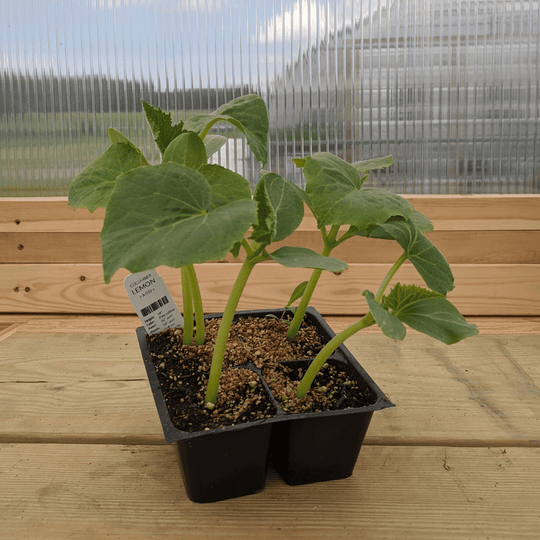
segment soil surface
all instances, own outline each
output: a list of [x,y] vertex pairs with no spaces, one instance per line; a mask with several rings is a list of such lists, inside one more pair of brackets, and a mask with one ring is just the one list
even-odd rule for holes
[[207,430],[265,418],[272,418],[276,413],[277,409],[257,374],[253,370],[236,367],[246,364],[260,368],[275,398],[285,412],[291,413],[341,409],[364,406],[375,402],[375,397],[371,390],[352,373],[347,373],[337,367],[327,364],[318,375],[312,388],[304,400],[295,398],[296,389],[303,372],[303,367],[283,367],[279,362],[315,357],[325,343],[316,328],[305,321],[295,340],[290,342],[285,335],[289,327],[286,322],[272,318],[241,318],[232,325],[225,354],[218,398],[215,406],[211,411],[204,406],[204,398],[212,356],[220,319],[206,320],[205,344],[187,346],[182,344],[183,328],[170,329],[146,338],[172,422],[180,430],[189,432]]

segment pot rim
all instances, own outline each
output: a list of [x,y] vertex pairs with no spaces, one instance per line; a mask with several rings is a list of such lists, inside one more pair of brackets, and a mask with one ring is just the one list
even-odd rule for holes
[[[275,417],[251,421],[224,427],[192,432],[183,431],[175,427],[170,419],[167,407],[146,341],[147,332],[143,326],[136,329],[139,345],[166,442],[170,443],[197,438],[215,436],[224,433],[262,426],[278,422],[311,419],[322,417],[371,413],[375,411],[395,406],[386,396],[347,348],[343,344],[328,358],[333,362],[345,363],[352,367],[377,397],[375,403],[364,407],[330,411],[302,413],[290,413],[283,411],[271,393],[259,369],[252,365],[247,364],[238,367],[245,367],[257,373],[263,382],[277,410]],[[331,339],[336,335],[317,310],[309,306],[305,314]],[[245,310],[236,312],[235,318],[270,314],[278,316],[284,313],[284,308],[271,309]],[[221,317],[222,313],[205,314],[205,319]],[[312,358],[287,361],[294,362],[302,361],[309,362]]]

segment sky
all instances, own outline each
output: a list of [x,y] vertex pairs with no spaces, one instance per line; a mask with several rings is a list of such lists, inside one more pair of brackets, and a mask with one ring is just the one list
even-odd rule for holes
[[371,5],[375,6],[387,0],[1,0],[0,5],[0,37],[2,66],[35,75],[72,75],[86,73],[151,80],[163,86],[229,86],[250,82],[261,85],[276,77],[292,59],[296,59],[301,50],[364,15]]

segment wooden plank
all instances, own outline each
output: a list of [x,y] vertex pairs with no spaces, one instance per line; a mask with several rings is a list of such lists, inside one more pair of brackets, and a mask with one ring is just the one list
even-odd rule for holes
[[[464,234],[462,230],[431,231],[427,236],[444,255],[450,264],[540,264],[540,230],[481,231],[471,230]],[[101,243],[98,232],[89,233],[59,232],[29,232],[25,233],[0,233],[0,250],[2,263],[17,263],[21,264],[38,263],[101,263]],[[355,237],[335,249],[331,255],[350,263],[394,263],[403,251],[397,243],[374,239]],[[297,231],[284,241],[275,244],[274,249],[287,245],[303,246],[321,252],[323,247],[320,233],[316,230]],[[243,251],[237,261],[243,261]],[[231,255],[225,259],[234,262]]]
[[[14,314],[0,315],[0,324],[16,326],[18,333],[87,333],[130,334],[142,324],[139,318],[135,315],[61,315],[39,315]],[[524,327],[519,325],[520,330]]]
[[455,195],[418,195],[405,197],[414,205],[416,209],[425,215],[437,224],[436,228],[445,228],[446,223],[452,224],[458,221],[468,221],[467,228],[474,228],[471,222],[475,222],[487,231],[490,223],[497,227],[495,223],[507,220],[509,226],[521,229],[536,229],[540,223],[540,195],[473,195],[469,196]]
[[[20,333],[81,333],[130,334],[142,324],[136,315],[70,315],[59,314],[55,315],[41,314],[0,314],[0,324],[4,327],[16,327],[16,331]],[[468,322],[476,324],[483,335],[512,334],[540,334],[540,317],[467,317]],[[357,321],[358,317],[350,316],[327,316],[326,320],[335,331],[339,332]],[[373,326],[363,330],[361,335],[370,334],[380,334],[380,328]],[[418,333],[412,329],[408,329],[409,335]]]
[[74,210],[67,203],[67,197],[52,197],[48,198],[31,197],[27,198],[0,198],[0,232],[20,233],[25,232],[60,232],[64,231],[85,232],[100,232],[105,214],[104,209],[97,209],[93,214],[82,208]]
[[[349,339],[346,345],[382,389],[397,406],[375,414],[366,439],[367,444],[406,445],[484,445],[540,446],[540,366],[538,362],[540,335],[488,335],[471,338],[449,347],[423,335],[410,335],[402,342],[395,342],[382,335],[360,333]],[[163,438],[135,335],[83,333],[17,333],[0,342],[0,441],[5,442],[71,442],[163,444]]]
[[[535,230],[540,229],[540,195],[406,195],[405,198],[434,222],[436,229],[451,229],[459,228],[485,230],[504,230],[514,229]],[[103,209],[97,209],[93,214],[84,209],[73,210],[67,203],[67,197],[53,197],[49,198],[0,198],[0,232],[57,232],[61,231],[100,232],[104,215]],[[314,221],[309,223],[309,228],[313,231]],[[456,225],[462,221],[464,225]]]
[[191,503],[185,495],[172,446],[20,445],[0,445],[0,528],[3,540],[17,540],[21,538],[67,540],[108,536],[119,540],[176,539],[250,539],[267,540],[361,538],[416,540],[482,540],[535,539],[540,536],[540,450],[511,448],[363,447],[354,475],[347,479],[295,487],[287,486],[271,469],[265,490],[255,495],[206,505]]
[[375,416],[369,431],[371,444],[408,444],[473,445],[505,444],[508,440],[514,444],[540,446],[540,367],[538,363],[540,335],[479,335],[448,347],[424,335],[410,335],[402,342],[395,342],[382,335],[357,335],[345,344],[396,406]]
[[[123,286],[123,279],[129,273],[124,270],[117,272],[109,285],[104,285],[101,265],[64,265],[60,264],[34,265],[0,265],[0,295],[2,312],[23,313],[134,313]],[[495,315],[540,316],[540,265],[478,265],[452,265],[456,287],[448,296],[464,315]],[[322,313],[347,315],[364,313],[367,307],[361,294],[366,288],[375,292],[391,265],[379,264],[354,264],[339,276],[324,272],[311,303]],[[239,309],[249,309],[282,306],[286,304],[295,285],[309,278],[310,271],[305,269],[284,268],[272,263],[256,266],[245,289]],[[197,268],[205,308],[207,312],[222,312],[239,270],[239,263],[208,263]],[[177,303],[181,301],[180,270],[160,266],[159,270]],[[415,269],[408,262],[398,272],[393,282],[424,284]]]
[[59,232],[29,232],[27,233],[0,233],[0,253],[2,253],[2,263],[16,263],[20,264],[35,263],[101,263],[101,243],[98,232],[71,233]]

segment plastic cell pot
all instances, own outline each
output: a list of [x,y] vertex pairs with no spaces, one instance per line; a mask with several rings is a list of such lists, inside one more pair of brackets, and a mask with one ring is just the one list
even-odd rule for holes
[[265,484],[268,461],[269,443],[273,419],[267,419],[201,432],[187,432],[177,429],[171,421],[146,341],[146,330],[141,326],[136,331],[147,374],[162,427],[166,442],[175,444],[179,462],[180,469],[187,495],[193,502],[208,503],[252,494],[262,490]]
[[[341,345],[329,358],[328,363],[341,367],[352,377],[359,381],[361,389],[369,389],[373,397],[372,404],[363,407],[332,411],[309,413],[289,414],[273,427],[271,446],[272,461],[276,469],[286,482],[291,485],[297,485],[346,478],[352,474],[364,439],[374,412],[386,408],[394,406],[345,346]],[[331,340],[335,335],[322,316],[314,308],[308,308],[308,317],[317,327],[325,342]],[[307,368],[312,360],[299,360],[292,362],[282,362],[285,366]]]
[[[362,385],[370,387],[375,396],[373,404],[366,407],[316,413],[291,414],[282,410],[258,369],[249,363],[242,366],[250,368],[260,376],[276,409],[275,417],[202,432],[185,432],[176,428],[170,419],[147,343],[145,329],[141,326],[136,332],[154,399],[166,441],[176,445],[180,468],[188,498],[195,502],[208,503],[256,493],[264,488],[270,452],[274,466],[288,484],[295,485],[343,478],[351,475],[372,416],[373,412],[393,405],[343,345],[339,347],[329,359],[330,363],[338,364],[363,381]],[[317,329],[325,342],[335,335],[323,318],[315,309],[309,307],[305,316]],[[240,311],[235,317],[263,317],[270,314],[281,318],[283,309]],[[283,363],[307,366],[312,358]],[[220,313],[205,316],[209,318],[221,317]]]
[[[341,367],[360,380],[374,392],[374,403],[363,407],[332,411],[294,414],[289,415],[282,421],[274,425],[272,435],[272,461],[277,471],[289,485],[298,485],[340,479],[351,476],[355,467],[360,450],[374,412],[393,405],[360,366],[335,358],[329,358],[328,363]],[[300,367],[307,368],[310,361],[284,362],[294,368]]]

